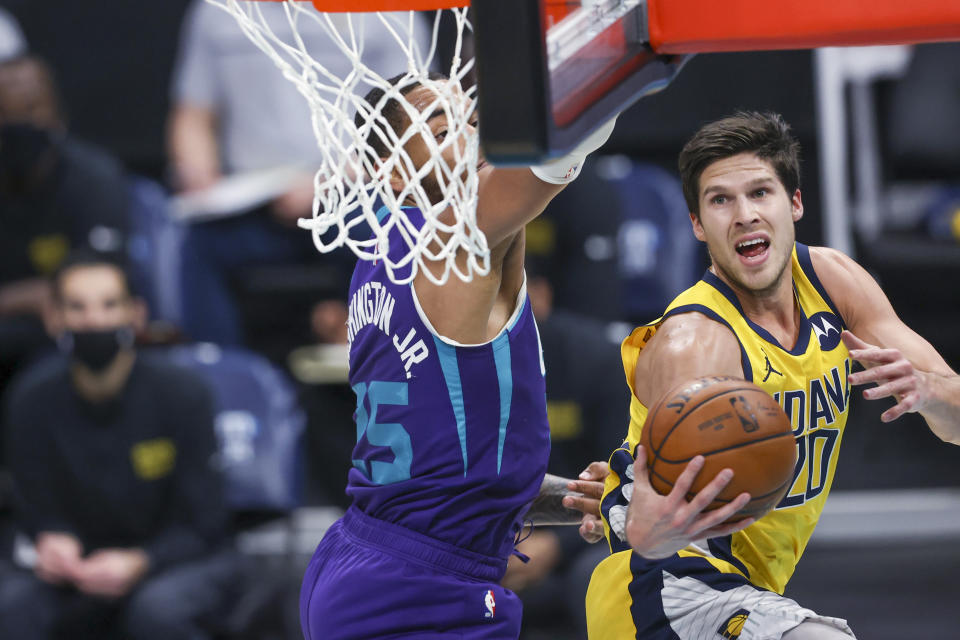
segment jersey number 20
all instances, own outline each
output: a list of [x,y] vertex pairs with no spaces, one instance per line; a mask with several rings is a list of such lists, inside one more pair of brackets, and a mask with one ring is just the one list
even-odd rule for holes
[[797,438],[798,456],[791,489],[777,507],[779,509],[793,507],[800,505],[819,496],[827,484],[830,463],[833,451],[840,432],[834,429],[821,428]]

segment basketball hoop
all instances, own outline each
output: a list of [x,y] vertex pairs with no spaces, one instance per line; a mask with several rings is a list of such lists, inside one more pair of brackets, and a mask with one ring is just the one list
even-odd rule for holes
[[[311,231],[315,247],[325,253],[346,245],[360,259],[384,262],[390,280],[401,284],[410,283],[419,271],[436,284],[444,284],[452,271],[464,281],[489,273],[489,247],[476,222],[479,138],[466,132],[475,110],[475,88],[462,82],[473,67],[473,58],[462,59],[464,35],[472,28],[467,15],[468,0],[313,0],[312,5],[294,0],[269,0],[281,4],[294,36],[286,42],[270,28],[262,10],[264,0],[206,0],[232,14],[247,37],[272,60],[307,100],[312,113],[312,127],[323,159],[314,179],[313,218],[298,220],[299,226]],[[375,20],[390,33],[399,60],[406,62],[401,79],[393,84],[385,70],[374,70],[362,61],[365,28]],[[308,20],[318,23],[334,46],[350,61],[350,72],[340,78],[313,57],[298,32],[298,23]],[[437,45],[442,13],[449,10],[456,28],[453,59],[437,61]],[[423,20],[417,10],[435,10],[429,47],[425,52],[415,38],[415,21]],[[412,84],[429,88],[437,98],[421,112],[402,97]],[[418,169],[404,149],[405,143],[418,134],[426,142],[431,157]],[[390,103],[403,109],[410,126],[395,132],[382,111]],[[447,116],[447,137],[437,143],[426,122],[439,109]],[[405,211],[410,206],[422,211],[423,225],[413,223]],[[403,190],[394,193],[390,179],[398,174],[405,177]],[[375,87],[383,91],[372,105],[363,98]],[[431,200],[422,182],[426,179],[436,184]],[[430,70],[440,70],[450,81],[431,79]],[[370,143],[375,140],[382,142],[379,153]],[[405,244],[405,251],[397,252],[398,238]],[[441,159],[444,152],[454,160]]]

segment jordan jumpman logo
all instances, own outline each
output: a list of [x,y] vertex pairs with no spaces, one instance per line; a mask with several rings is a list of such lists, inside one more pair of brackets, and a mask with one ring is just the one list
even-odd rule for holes
[[761,350],[765,357],[765,366],[766,374],[763,379],[763,383],[767,381],[771,374],[776,374],[782,377],[784,375],[774,368],[771,363],[769,358],[764,350],[761,347]]

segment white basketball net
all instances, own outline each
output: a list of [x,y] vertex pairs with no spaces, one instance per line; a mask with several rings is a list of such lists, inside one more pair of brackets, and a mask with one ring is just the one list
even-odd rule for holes
[[[346,244],[361,260],[383,261],[391,281],[408,284],[420,271],[434,283],[443,284],[452,272],[465,281],[489,272],[489,251],[485,237],[476,225],[478,135],[465,133],[475,110],[475,87],[461,91],[462,80],[473,67],[473,59],[461,60],[464,33],[471,29],[465,9],[449,9],[456,25],[455,53],[448,66],[435,60],[442,11],[436,11],[428,50],[415,40],[415,21],[424,20],[414,12],[320,13],[309,2],[281,1],[294,35],[287,43],[270,28],[262,9],[264,2],[247,0],[206,0],[233,15],[248,38],[275,63],[311,105],[313,130],[323,159],[314,179],[315,193],[312,219],[300,219],[298,225],[311,231],[317,250],[326,253]],[[406,60],[406,73],[400,82],[391,86],[385,71],[372,69],[361,60],[364,48],[364,26],[379,20],[395,40],[397,60]],[[350,60],[351,71],[340,78],[311,56],[296,26],[305,19],[318,22],[329,37],[329,43]],[[414,82],[432,90],[437,99],[420,112],[401,95],[401,89]],[[402,107],[410,124],[397,134],[381,112],[392,99]],[[403,147],[414,136],[421,136],[429,150],[429,159],[418,169]],[[439,109],[447,116],[447,137],[438,143],[426,122]],[[372,130],[379,131],[388,152],[384,158],[367,142]],[[407,244],[405,255],[388,255],[388,235]],[[410,221],[403,207],[418,207],[426,222],[419,228]],[[375,106],[368,103],[363,97],[376,86],[385,92]],[[402,190],[395,193],[389,178],[396,173],[406,177]],[[451,80],[432,81],[427,74],[433,67]],[[424,185],[435,184],[434,198],[432,202]],[[361,113],[361,124],[356,126],[354,116]],[[445,153],[453,160],[440,157]]]

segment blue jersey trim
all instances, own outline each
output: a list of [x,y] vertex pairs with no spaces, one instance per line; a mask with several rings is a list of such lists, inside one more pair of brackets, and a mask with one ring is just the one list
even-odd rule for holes
[[687,304],[670,309],[663,317],[663,321],[669,317],[683,313],[698,312],[728,327],[738,342],[741,352],[741,364],[745,381],[753,382],[752,366],[746,350],[732,326],[721,316],[717,312],[710,308],[700,304]]
[[798,304],[800,311],[800,324],[797,342],[792,349],[788,349],[780,344],[778,340],[765,329],[751,320],[745,314],[740,303],[732,289],[723,280],[708,270],[702,279],[726,297],[756,334],[769,343],[794,356],[803,355],[806,351],[809,341],[811,330],[811,324],[804,309]]
[[457,358],[456,348],[445,343],[435,335],[433,337],[443,375],[456,421],[464,468],[464,476],[466,476],[468,466],[466,432],[466,418],[465,413],[463,391]]
[[492,346],[499,389],[500,407],[497,461],[497,473],[500,473],[507,426],[510,417],[513,387],[512,372],[511,349],[509,338],[509,334],[505,332],[493,342]]
[[813,266],[808,246],[798,242],[795,243],[798,259],[801,269],[829,307],[838,319],[843,323],[843,319],[819,278]]
[[[377,222],[382,224],[383,220],[393,211],[388,205],[382,205],[377,211],[375,215],[377,219]],[[407,211],[414,210],[418,212],[422,213],[419,208],[415,207],[409,207],[401,206],[401,211]],[[417,225],[418,229],[420,225]]]
[[[633,465],[635,459],[636,447],[631,453],[628,441],[624,441],[611,455],[609,459],[609,468],[620,476],[621,485],[618,489],[607,494],[600,506],[601,517],[609,524],[609,512],[611,508],[619,504],[626,506],[628,502],[622,492],[622,487],[627,481],[627,469]],[[631,548],[627,542],[621,540],[612,530],[609,539],[611,553],[627,550]]]
[[728,535],[720,538],[712,538],[708,540],[708,548],[715,558],[728,562],[734,566],[743,573],[748,580],[750,579],[750,573],[748,568],[742,561],[735,557],[732,551],[732,536]]

